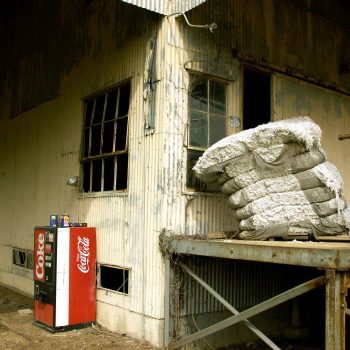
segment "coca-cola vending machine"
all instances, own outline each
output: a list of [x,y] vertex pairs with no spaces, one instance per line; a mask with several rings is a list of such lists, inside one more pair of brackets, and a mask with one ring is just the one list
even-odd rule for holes
[[89,227],[35,227],[34,232],[34,322],[52,331],[57,331],[88,326],[95,322],[96,318],[96,229]]

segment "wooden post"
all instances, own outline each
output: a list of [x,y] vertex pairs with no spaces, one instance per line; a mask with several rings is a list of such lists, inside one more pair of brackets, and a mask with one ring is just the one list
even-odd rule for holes
[[325,350],[345,350],[345,328],[346,300],[347,285],[346,282],[346,272],[344,271],[327,270],[326,273],[327,282],[326,287],[326,301],[325,338]]

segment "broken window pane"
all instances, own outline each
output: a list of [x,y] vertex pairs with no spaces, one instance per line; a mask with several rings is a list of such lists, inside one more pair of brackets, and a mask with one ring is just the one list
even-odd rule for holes
[[120,118],[122,119],[117,119],[116,141],[116,150],[121,151],[126,149],[127,129],[127,122],[128,122],[127,118]]
[[208,115],[200,112],[195,111],[191,111],[190,114],[190,131],[189,129],[190,135],[190,146],[206,149],[208,146]]
[[103,142],[102,153],[108,153],[113,152],[114,133],[115,123],[116,122],[112,121],[110,122],[104,123]]
[[84,136],[83,134],[84,142],[84,151],[83,156],[86,157],[89,155],[89,140],[90,130],[92,129],[88,128],[86,129],[84,129]]
[[104,186],[103,190],[106,191],[110,191],[114,189],[114,183],[115,175],[114,177],[115,169],[115,158],[113,157],[108,158],[104,159]]
[[102,165],[102,159],[97,159],[92,162],[92,187],[91,191],[94,192],[101,191],[101,183]]
[[210,92],[210,96],[209,98],[210,102],[209,113],[214,114],[226,115],[226,89],[225,85],[212,81],[210,81],[210,86],[209,90]]
[[85,111],[85,126],[90,126],[91,122],[92,115],[94,102],[94,99],[89,99],[91,100],[86,101],[85,106],[86,110]]
[[125,85],[120,88],[120,95],[118,113],[118,117],[126,116],[128,113],[129,108],[130,90],[130,84],[126,85]]
[[100,153],[101,135],[101,126],[100,124],[91,127],[92,136],[91,139],[91,149],[90,156],[99,155]]
[[83,166],[83,188],[84,192],[90,192],[90,168],[91,162],[89,161],[87,162],[85,162]]
[[127,184],[128,164],[128,154],[124,154],[117,157],[117,178],[116,189],[119,190],[124,190],[127,188]]
[[105,116],[105,120],[110,120],[115,118],[116,111],[116,107],[118,90],[113,90],[107,94],[107,102]]
[[190,91],[190,107],[191,109],[195,109],[203,111],[207,111],[208,106],[207,85],[207,80],[205,79],[195,78],[191,80]]
[[94,113],[93,124],[100,123],[102,120],[103,116],[105,99],[105,95],[101,95],[101,96],[96,97],[95,111]]

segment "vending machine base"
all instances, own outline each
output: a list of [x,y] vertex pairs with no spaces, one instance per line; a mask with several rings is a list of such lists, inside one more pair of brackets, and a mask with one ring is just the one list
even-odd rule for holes
[[52,333],[63,332],[91,327],[95,326],[96,324],[96,322],[91,322],[78,324],[74,325],[70,325],[58,327],[52,327],[40,322],[41,321],[34,320],[33,323],[34,325],[46,330]]
[[74,227],[61,228],[45,227],[35,227],[34,232],[34,324],[53,332],[63,331],[91,326],[96,320],[96,233],[95,228],[86,227],[82,228]]

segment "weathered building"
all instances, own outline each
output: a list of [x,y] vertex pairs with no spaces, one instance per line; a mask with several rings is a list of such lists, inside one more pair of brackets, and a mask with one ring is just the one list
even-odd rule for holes
[[[193,178],[190,169],[203,150],[223,136],[269,121],[299,115],[309,115],[323,130],[323,145],[328,157],[338,168],[343,176],[345,197],[350,198],[350,155],[347,151],[347,140],[340,141],[337,136],[350,133],[350,45],[349,6],[345,1],[287,0],[219,0],[159,1],[81,0],[72,2],[67,0],[25,2],[16,0],[4,7],[1,14],[0,117],[0,282],[29,294],[33,292],[31,262],[33,250],[33,226],[48,224],[50,214],[68,213],[74,222],[85,222],[97,228],[98,264],[97,321],[108,329],[151,341],[160,347],[163,342],[164,308],[164,259],[159,249],[159,236],[163,229],[182,235],[203,235],[229,227],[231,222],[224,195],[200,187]],[[81,178],[78,187],[67,186],[65,181],[74,174]],[[225,267],[213,263],[213,273],[220,274]]]

